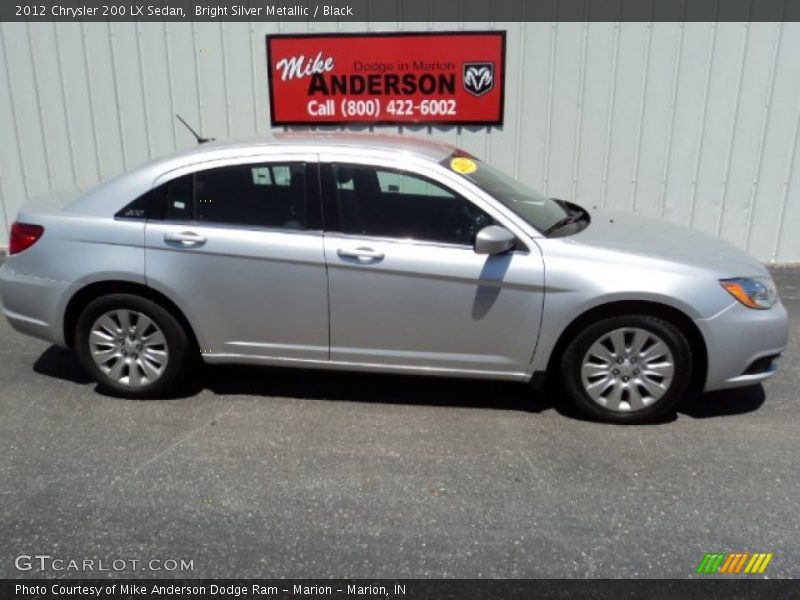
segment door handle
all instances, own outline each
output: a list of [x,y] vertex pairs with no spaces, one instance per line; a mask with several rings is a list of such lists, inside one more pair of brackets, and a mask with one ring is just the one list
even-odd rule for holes
[[189,231],[184,232],[176,233],[164,233],[164,239],[166,242],[179,243],[185,246],[195,246],[203,244],[208,240],[204,237]]
[[347,258],[353,258],[364,262],[369,261],[378,261],[384,259],[384,253],[376,251],[371,248],[365,247],[360,247],[353,249],[347,249],[341,248],[337,250],[338,257]]

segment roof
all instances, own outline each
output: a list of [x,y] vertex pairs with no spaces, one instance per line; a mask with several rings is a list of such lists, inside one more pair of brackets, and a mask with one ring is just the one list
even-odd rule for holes
[[457,147],[435,140],[404,135],[366,132],[360,133],[337,131],[288,131],[283,132],[268,133],[255,137],[208,142],[195,148],[191,152],[202,152],[206,150],[222,150],[229,148],[268,146],[314,146],[322,150],[329,148],[351,148],[363,150],[403,151],[440,161],[454,152]]

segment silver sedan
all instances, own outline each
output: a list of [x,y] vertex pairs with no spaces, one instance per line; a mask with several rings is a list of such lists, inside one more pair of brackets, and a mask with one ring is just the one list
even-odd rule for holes
[[548,198],[455,147],[403,137],[335,134],[288,134],[239,142],[211,143],[144,166],[83,193],[53,194],[23,206],[11,231],[9,255],[0,272],[0,295],[5,316],[17,330],[74,350],[104,390],[124,397],[159,397],[175,386],[191,362],[238,363],[501,379],[542,383],[546,375],[560,377],[567,397],[590,419],[629,423],[651,421],[668,413],[689,390],[714,390],[757,383],[771,376],[787,341],[787,315],[767,270],[755,259],[723,241],[679,226]]

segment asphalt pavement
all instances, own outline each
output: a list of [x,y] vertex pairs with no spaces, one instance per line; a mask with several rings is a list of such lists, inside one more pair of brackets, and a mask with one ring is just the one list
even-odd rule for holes
[[[535,394],[519,384],[256,368],[208,367],[174,399],[153,401],[120,400],[99,394],[71,353],[14,332],[3,319],[0,328],[0,577],[85,577],[115,575],[207,578],[224,577],[512,577],[690,578],[706,552],[774,552],[765,577],[800,577],[800,428],[798,424],[800,377],[800,270],[778,270],[775,275],[792,318],[790,345],[778,375],[762,386],[701,395],[683,404],[676,418],[652,426],[613,426],[583,421],[561,406],[556,388]],[[71,570],[69,561],[93,560],[93,570]],[[170,570],[170,560],[191,562],[192,570]],[[107,567],[125,560],[122,570],[97,571],[101,563]],[[37,560],[36,555],[50,556],[43,570]]]

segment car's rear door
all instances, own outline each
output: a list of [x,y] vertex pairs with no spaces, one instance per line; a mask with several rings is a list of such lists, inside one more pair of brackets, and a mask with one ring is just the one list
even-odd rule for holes
[[257,357],[328,360],[328,307],[316,155],[297,155],[278,158],[253,158],[242,164],[227,162],[205,164],[165,176],[157,189],[164,211],[148,221],[145,234],[145,267],[147,283],[175,300],[194,325],[202,351],[211,358],[235,360],[240,357]]
[[331,360],[365,366],[408,368],[518,376],[527,372],[538,335],[542,310],[543,266],[538,246],[521,244],[513,251],[497,256],[476,255],[472,244],[476,230],[493,223],[510,226],[488,207],[481,208],[449,182],[442,182],[435,173],[420,167],[398,168],[398,162],[338,155],[320,155],[326,224],[325,249],[329,278]]

